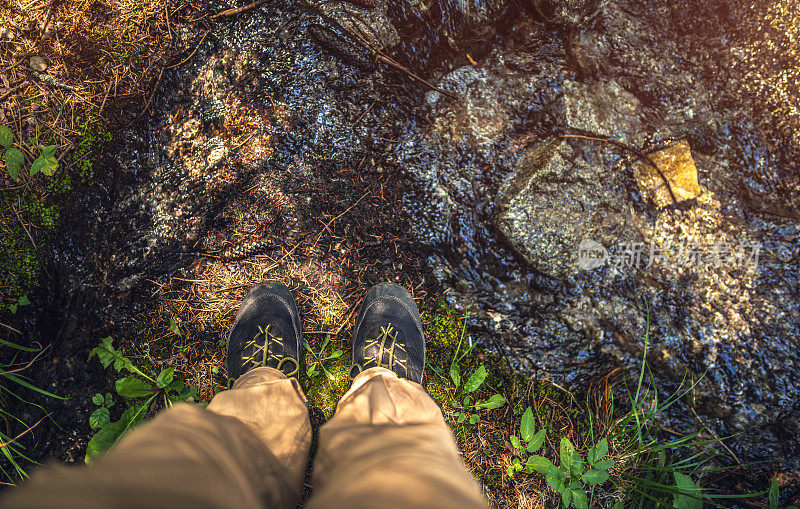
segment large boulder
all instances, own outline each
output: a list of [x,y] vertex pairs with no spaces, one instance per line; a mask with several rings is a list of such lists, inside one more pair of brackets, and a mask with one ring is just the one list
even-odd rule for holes
[[515,169],[502,184],[496,200],[497,210],[495,225],[517,253],[539,271],[558,279],[570,279],[582,270],[578,262],[578,252],[582,242],[587,239],[606,246],[636,237],[624,214],[616,183],[616,175],[612,174],[600,156],[589,162],[574,152],[563,138],[551,138],[528,149]]

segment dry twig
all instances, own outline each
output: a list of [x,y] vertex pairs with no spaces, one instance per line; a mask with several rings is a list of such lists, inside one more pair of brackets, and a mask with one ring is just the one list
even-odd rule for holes
[[664,182],[671,197],[674,203],[677,203],[678,201],[672,189],[669,181],[657,164],[646,154],[635,148],[627,144],[610,138],[600,137],[591,137],[582,135],[568,134],[560,135],[561,138],[575,138],[606,142],[614,145],[624,150],[628,150],[646,161],[655,168],[661,178]]
[[259,6],[267,2],[269,0],[258,0],[242,7],[229,9],[221,12],[217,14],[210,16],[209,19],[216,19],[222,17],[227,17],[234,16],[247,11],[254,9]]

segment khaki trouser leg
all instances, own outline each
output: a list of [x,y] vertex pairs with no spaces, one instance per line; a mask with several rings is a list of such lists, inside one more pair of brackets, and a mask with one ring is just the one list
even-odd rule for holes
[[308,504],[308,508],[440,508],[445,509],[486,508],[479,486],[468,473],[459,455],[458,449],[438,407],[419,384],[399,378],[391,371],[381,368],[371,368],[356,376],[351,388],[339,403],[335,416],[320,429],[319,448],[314,467],[314,494]]
[[292,508],[298,501],[307,464],[311,433],[305,397],[296,379],[289,379],[273,368],[257,368],[239,378],[232,389],[217,394],[205,410],[195,405],[179,404],[161,413],[151,422],[133,431],[105,456],[89,467],[48,466],[36,473],[20,487],[11,489],[1,505],[5,507],[46,508],[184,508]]

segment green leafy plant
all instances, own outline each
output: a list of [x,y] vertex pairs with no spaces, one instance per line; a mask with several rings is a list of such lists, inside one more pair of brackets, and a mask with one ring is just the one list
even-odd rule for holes
[[677,509],[702,509],[703,505],[702,493],[702,489],[698,483],[692,480],[691,476],[675,471],[674,475],[676,492],[673,495],[673,506]]
[[26,306],[30,304],[30,301],[26,294],[17,298],[14,302],[7,304],[7,308],[12,314],[16,314],[18,308],[22,306]]
[[89,463],[104,453],[119,441],[121,437],[137,424],[144,420],[152,406],[161,403],[166,407],[178,402],[197,398],[197,386],[186,387],[182,381],[174,379],[174,368],[170,367],[162,370],[153,378],[145,373],[113,346],[111,336],[101,340],[101,344],[90,352],[89,359],[96,356],[103,367],[113,366],[117,373],[125,371],[131,375],[116,379],[115,388],[117,394],[130,401],[130,405],[123,413],[119,420],[106,422],[88,442],[85,461]]
[[0,144],[5,149],[4,160],[9,175],[16,181],[20,172],[21,168],[25,161],[24,155],[19,149],[12,146],[14,141],[13,133],[8,127],[0,126]]
[[512,461],[512,465],[507,468],[507,473],[511,478],[518,472],[524,469],[529,473],[533,472],[540,465],[545,465],[550,462],[543,457],[532,454],[539,451],[544,443],[546,436],[546,430],[542,429],[536,432],[535,425],[535,417],[530,407],[528,407],[523,414],[520,426],[520,436],[513,435],[509,437],[509,441],[515,450],[515,456]]
[[544,475],[549,486],[561,495],[563,507],[567,508],[574,504],[577,509],[585,509],[589,506],[586,487],[592,487],[605,483],[609,478],[608,469],[614,466],[614,460],[605,459],[609,450],[608,440],[604,437],[594,446],[590,448],[585,460],[568,438],[562,437],[560,443],[560,463],[557,467],[548,458],[536,454],[542,447],[546,438],[546,429],[536,430],[535,419],[532,409],[528,407],[523,414],[520,425],[520,436],[512,435],[509,440],[515,451],[515,456],[506,473],[511,477],[524,469],[527,473],[537,472]]
[[41,172],[48,176],[52,176],[58,168],[59,164],[57,159],[55,156],[56,145],[50,145],[48,146],[40,145],[37,138],[30,138],[30,142],[37,148],[40,150],[40,155],[33,162],[29,170],[30,175],[33,176],[40,172]]
[[92,398],[92,402],[99,407],[89,416],[89,424],[92,429],[96,429],[101,428],[110,422],[110,413],[109,409],[114,405],[113,396],[108,392],[104,395],[100,393],[96,393]]
[[702,376],[690,383],[683,381],[677,389],[666,398],[662,398],[646,360],[649,344],[649,312],[648,308],[642,364],[633,387],[627,385],[621,398],[626,410],[617,414],[614,394],[610,397],[611,413],[618,416],[603,434],[614,444],[615,458],[619,458],[610,479],[624,497],[619,507],[635,507],[674,506],[680,509],[702,507],[709,504],[718,505],[715,499],[731,500],[763,496],[766,492],[731,495],[718,494],[703,490],[697,478],[700,472],[707,474],[727,470],[734,467],[718,467],[707,464],[724,453],[717,447],[725,438],[702,440],[697,439],[702,430],[664,440],[660,438],[662,415],[674,404],[682,405],[691,398],[695,387],[701,382]]
[[[16,182],[20,172],[25,163],[25,157],[22,151],[15,147],[13,133],[8,127],[0,126],[0,144],[5,150],[4,159],[8,173]],[[30,137],[29,142],[41,153],[29,168],[30,175],[33,176],[40,172],[51,177],[58,168],[59,163],[55,155],[57,145],[40,145],[37,137]]]
[[343,356],[343,350],[337,349],[327,355],[324,352],[329,343],[331,338],[331,334],[326,334],[325,340],[318,351],[315,351],[308,342],[304,340],[303,346],[312,358],[306,370],[306,374],[310,379],[320,372],[324,373],[327,378],[331,380],[335,379],[334,375],[325,367],[325,363]]
[[[779,501],[780,495],[779,490],[779,486],[776,478],[773,478],[770,484],[770,487],[767,493],[768,499],[769,509],[778,509],[779,505]],[[786,509],[798,509],[798,507],[794,505],[786,506]]]
[[769,509],[777,509],[779,502],[779,487],[776,478],[773,478],[771,482],[770,487],[768,493],[768,497]]
[[[475,424],[480,421],[480,417],[479,410],[487,410],[499,408],[506,403],[506,399],[501,395],[496,393],[486,399],[473,401],[472,394],[482,386],[487,377],[487,371],[484,365],[480,365],[471,375],[460,390],[454,406],[456,410],[456,419],[458,423],[462,423],[468,420],[469,424]],[[455,371],[451,365],[450,376],[457,389],[459,388],[461,377],[456,366]]]
[[609,476],[607,470],[614,465],[613,460],[603,460],[608,452],[608,442],[606,438],[601,439],[596,445],[590,448],[585,460],[568,438],[562,437],[560,441],[559,456],[559,466],[554,465],[550,460],[541,456],[530,456],[526,465],[529,470],[536,471],[546,476],[546,482],[552,489],[561,494],[563,508],[567,508],[573,504],[578,509],[587,509],[589,505],[586,491],[586,487],[592,487],[602,484],[608,480]]
[[506,399],[501,395],[497,393],[484,400],[473,399],[473,395],[484,383],[488,375],[485,365],[479,366],[470,376],[462,387],[461,364],[473,348],[472,343],[462,354],[461,349],[466,331],[466,318],[461,329],[459,342],[451,360],[447,376],[433,366],[430,367],[437,375],[444,379],[449,378],[457,392],[452,405],[454,409],[457,422],[462,423],[466,421],[474,425],[480,421],[479,411],[499,408],[506,403]]

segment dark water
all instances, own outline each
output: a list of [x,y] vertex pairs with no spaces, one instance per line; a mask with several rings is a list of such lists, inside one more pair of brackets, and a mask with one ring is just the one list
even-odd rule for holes
[[[430,261],[455,307],[467,312],[521,368],[568,384],[613,365],[636,366],[641,362],[648,315],[650,323],[649,362],[663,390],[675,391],[682,380],[701,380],[692,397],[704,423],[722,434],[749,431],[735,442],[744,456],[753,459],[778,458],[778,468],[796,468],[798,394],[798,275],[800,247],[798,220],[797,109],[786,101],[797,97],[797,20],[797,8],[789,3],[681,2],[611,2],[592,22],[571,30],[542,23],[526,9],[519,10],[514,26],[496,24],[489,50],[477,64],[453,65],[436,84],[463,97],[455,102],[430,91],[420,108],[429,121],[405,137],[402,146],[389,157],[415,179],[419,193],[406,199],[420,237],[434,245],[436,254]],[[612,133],[639,147],[657,147],[685,138],[691,146],[704,194],[692,206],[654,210],[642,197],[622,160],[625,152],[582,139],[570,143],[580,159],[618,173],[601,172],[608,211],[625,215],[638,232],[617,241],[693,243],[708,252],[715,242],[761,246],[757,267],[668,266],[646,270],[596,269],[562,282],[533,269],[514,254],[495,227],[497,193],[503,178],[512,173],[526,147],[569,129],[559,105],[566,82],[600,82],[613,80],[641,101],[641,122],[631,137],[622,138],[629,126],[609,126]],[[684,429],[699,424],[688,412],[677,411],[666,420]],[[569,230],[577,218],[564,212],[561,224],[538,224],[543,231]],[[552,200],[553,209],[584,199],[580,194]],[[420,54],[425,55],[428,39],[422,39]],[[583,192],[578,188],[564,188],[564,193]]]
[[[310,181],[329,178],[333,168],[360,167],[365,153],[409,182],[404,206],[418,240],[432,249],[429,263],[449,298],[492,347],[509,355],[520,369],[571,385],[613,366],[639,366],[649,317],[649,362],[660,386],[671,392],[684,380],[703,377],[694,394],[698,415],[720,434],[748,431],[733,443],[744,460],[776,459],[775,470],[798,466],[798,299],[800,252],[798,151],[796,93],[797,58],[786,31],[798,26],[796,10],[778,1],[748,6],[731,1],[685,2],[614,0],[582,27],[550,25],[526,4],[500,1],[379,3],[373,10],[346,3],[326,3],[317,8],[295,1],[268,2],[259,12],[217,26],[188,65],[167,72],[147,126],[122,133],[125,143],[112,154],[114,175],[87,205],[90,214],[72,227],[81,232],[63,244],[58,261],[71,276],[67,286],[106,295],[102,316],[120,318],[116,303],[145,280],[177,275],[200,253],[218,248],[228,212],[243,205],[237,197],[275,180]],[[564,97],[574,84],[613,82],[636,98],[640,109],[636,123],[605,126],[638,148],[662,147],[677,139],[689,140],[704,194],[689,205],[655,210],[642,196],[626,162],[630,153],[600,142],[568,140],[575,160],[597,171],[596,177],[548,198],[561,220],[539,225],[542,232],[563,232],[579,216],[566,205],[598,200],[609,214],[624,217],[634,240],[657,243],[692,242],[707,248],[716,241],[762,243],[758,267],[664,265],[650,270],[599,268],[561,281],[525,263],[495,227],[499,189],[527,149],[550,136],[572,132],[565,119]],[[458,98],[450,98],[374,58],[377,49]],[[290,201],[264,228],[288,232],[301,204]],[[697,425],[693,415],[677,409],[664,423],[688,430]],[[242,240],[241,253],[258,249]],[[279,193],[263,194],[281,205]]]

